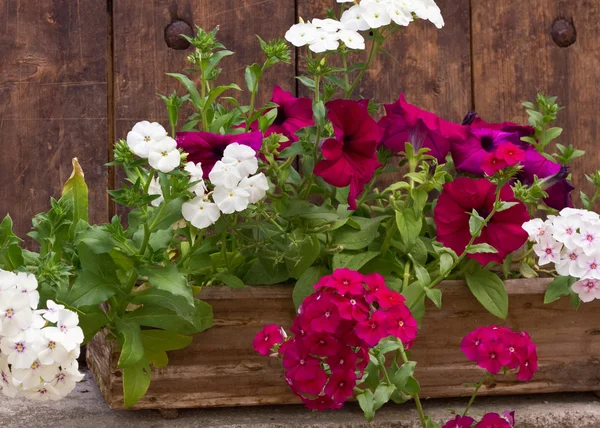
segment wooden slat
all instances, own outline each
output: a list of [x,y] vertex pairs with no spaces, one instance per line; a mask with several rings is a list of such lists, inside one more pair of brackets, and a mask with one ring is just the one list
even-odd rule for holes
[[71,157],[78,157],[85,172],[90,191],[90,221],[105,222],[108,217],[108,206],[105,190],[107,186],[107,121],[106,46],[107,13],[105,1],[77,2],[66,0],[40,0],[36,2],[12,0],[0,0],[0,9],[3,23],[0,30],[0,131],[0,151],[0,168],[3,184],[0,188],[0,216],[10,213],[15,223],[16,232],[23,237],[31,226],[31,217],[37,213],[49,209],[49,197],[59,197],[62,186],[71,173]]
[[[191,25],[195,32],[195,24],[209,31],[219,24],[218,39],[229,49],[237,54],[222,61],[223,72],[218,79],[219,84],[237,83],[240,87],[245,88],[244,69],[246,65],[265,60],[255,35],[257,34],[266,40],[282,36],[294,20],[294,0],[271,0],[256,2],[233,0],[184,0],[178,1],[154,0],[137,2],[114,2],[115,66],[115,95],[117,138],[123,138],[132,125],[141,120],[158,121],[166,127],[168,121],[163,101],[156,97],[157,93],[170,93],[176,88],[181,95],[186,92],[181,85],[172,78],[164,74],[170,72],[181,72],[190,66],[186,59],[193,49],[177,50],[169,48],[165,41],[164,29],[173,21],[181,20]],[[288,90],[295,88],[294,65],[279,64],[265,75],[258,99],[259,104],[266,101],[271,97],[271,88],[277,84]],[[235,90],[228,95],[236,96]]]
[[[422,108],[433,112],[451,121],[460,122],[471,107],[470,17],[469,10],[469,0],[437,0],[447,25],[439,31],[431,22],[416,21],[400,32],[391,36],[384,47],[390,55],[380,54],[360,85],[360,90],[355,93],[354,98],[371,98],[378,103],[391,103],[396,101],[401,93],[405,93],[408,101]],[[323,18],[327,9],[340,6],[334,0],[298,0],[298,15],[304,19]],[[377,186],[385,187],[399,178],[397,174],[389,174],[380,178]],[[368,53],[365,52],[362,59],[359,55],[355,62],[365,62]],[[299,85],[300,93],[306,95],[305,87]]]
[[[600,135],[600,123],[597,112],[600,108],[600,101],[596,89],[600,80],[600,27],[596,24],[600,18],[600,10],[595,2],[581,1],[535,0],[530,1],[508,0],[502,2],[491,0],[472,0],[474,77],[475,87],[475,108],[488,121],[510,120],[522,123],[526,122],[526,114],[520,105],[522,101],[534,99],[537,91],[559,96],[558,102],[567,108],[559,114],[558,126],[565,127],[565,132],[557,141],[563,144],[571,144],[586,151],[586,156],[575,162],[573,169],[574,184],[590,193],[593,187],[584,179],[584,174],[598,170],[600,158],[596,149],[596,141]],[[559,47],[553,40],[551,33],[554,22],[560,18],[573,22],[576,32],[576,42],[569,47]]]
[[[543,295],[549,280],[518,280],[505,283],[510,297],[509,319],[502,322],[484,310],[461,281],[442,283],[444,306],[440,311],[430,304],[411,357],[418,362],[416,376],[421,384],[423,397],[445,397],[468,396],[473,392],[464,383],[478,381],[484,372],[465,358],[460,349],[460,340],[479,325],[498,324],[529,332],[538,347],[540,370],[529,383],[516,382],[514,376],[498,376],[495,385],[483,389],[482,394],[494,395],[596,390],[600,377],[600,338],[599,301],[583,305],[577,312],[572,309],[567,298],[550,305],[543,305]],[[194,343],[187,349],[169,354],[169,366],[154,371],[150,391],[135,408],[172,408],[286,404],[298,402],[286,385],[280,360],[256,355],[252,348],[252,339],[264,324],[275,323],[289,328],[293,319],[292,287],[248,287],[242,290],[222,288],[204,289],[200,296],[214,307],[215,327],[194,337]],[[97,379],[104,397],[112,408],[121,409],[123,396],[120,370],[116,367],[118,356],[112,343],[105,343],[102,336],[97,336],[88,347],[88,363]]]

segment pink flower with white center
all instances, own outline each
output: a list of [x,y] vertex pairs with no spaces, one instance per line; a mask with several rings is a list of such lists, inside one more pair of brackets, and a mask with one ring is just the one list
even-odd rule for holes
[[69,352],[80,346],[84,339],[84,335],[82,329],[78,326],[79,318],[77,314],[69,310],[63,310],[59,312],[56,327],[48,327],[43,330],[48,339],[52,340],[56,343],[60,343]]
[[23,392],[24,396],[29,399],[37,401],[56,401],[61,399],[62,397],[56,388],[49,384],[45,384],[31,390]]
[[579,216],[572,216],[568,217],[557,217],[552,221],[551,232],[554,239],[564,244],[567,248],[572,249],[577,248],[574,239],[578,237],[578,230],[582,225],[582,221]]
[[543,238],[550,235],[550,224],[538,218],[535,218],[523,224],[522,227],[529,235],[529,240],[535,242],[539,242]]
[[84,375],[78,371],[78,365],[77,360],[73,360],[72,364],[66,367],[62,367],[55,375],[55,377],[51,380],[50,384],[58,391],[61,396],[65,396],[72,392],[75,387],[77,382],[81,381],[84,377]]
[[53,363],[61,364],[66,362],[69,357],[69,353],[62,344],[49,337],[46,331],[48,329],[42,329],[39,338],[33,344],[33,348],[36,352],[41,363],[45,365],[55,364]]
[[593,223],[589,222],[583,222],[582,226],[581,226],[579,235],[574,238],[574,244],[581,248],[586,255],[590,256],[600,251],[600,225],[596,222]]
[[21,368],[25,369],[30,367],[36,359],[37,357],[36,353],[32,346],[32,341],[26,336],[31,336],[23,331],[11,337],[3,337],[0,343],[0,351],[8,357],[8,362],[15,369]]
[[58,369],[58,365],[55,364],[51,365],[43,365],[37,358],[29,368],[15,368],[12,370],[14,382],[22,385],[23,389],[26,390],[37,387],[41,383],[53,380]]
[[577,293],[582,302],[590,302],[596,299],[600,299],[600,280],[596,279],[583,279],[573,284],[571,288],[573,292]]
[[578,262],[584,273],[581,276],[582,279],[600,279],[600,255],[591,255],[593,256],[581,255]]
[[0,330],[4,336],[12,336],[18,333],[19,331],[24,330],[30,327],[33,320],[33,312],[30,306],[28,296],[15,289],[13,292],[13,290],[5,291],[0,302],[0,323],[2,323],[2,327]]
[[585,272],[585,269],[581,268],[579,264],[579,258],[585,255],[581,249],[577,248],[571,250],[567,248],[563,248],[561,255],[560,261],[556,263],[555,268],[558,274],[562,276],[572,276],[576,278],[581,278]]
[[562,243],[560,243],[549,237],[545,237],[533,246],[533,249],[539,258],[538,265],[543,266],[550,263],[558,263],[560,260],[560,255],[562,247]]

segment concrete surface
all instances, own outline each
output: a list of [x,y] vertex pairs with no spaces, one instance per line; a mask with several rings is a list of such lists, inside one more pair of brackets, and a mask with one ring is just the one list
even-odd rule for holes
[[[0,427],[89,428],[128,428],[132,427],[159,428],[167,427],[172,428],[282,428],[286,427],[311,428],[352,428],[370,426],[364,422],[359,407],[350,404],[340,411],[313,413],[299,406],[290,406],[251,408],[232,408],[180,411],[177,419],[167,420],[162,418],[157,411],[137,411],[127,412],[110,410],[104,402],[90,374],[86,372],[86,378],[69,397],[59,402],[40,403],[8,399],[0,394]],[[473,416],[479,416],[488,411],[516,410],[517,428],[600,428],[600,399],[592,393],[579,393],[513,397],[479,398],[472,411]],[[380,410],[370,428],[419,428],[416,412],[411,402],[404,405],[389,405]],[[448,408],[462,410],[467,402],[462,399],[447,400],[424,400],[425,411],[439,421],[449,419]]]

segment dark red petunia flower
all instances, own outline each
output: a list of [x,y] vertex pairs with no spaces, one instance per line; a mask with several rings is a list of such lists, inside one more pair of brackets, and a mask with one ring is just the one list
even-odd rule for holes
[[273,346],[282,342],[283,342],[284,338],[281,327],[274,324],[265,325],[263,329],[259,332],[253,341],[253,345],[255,350],[260,354],[265,356],[270,354]]
[[312,362],[301,367],[289,370],[286,372],[286,376],[290,381],[296,391],[302,392],[315,395],[320,394],[328,379],[328,375],[320,365]]
[[222,159],[225,148],[229,145],[235,143],[248,146],[258,153],[262,146],[263,136],[260,131],[243,134],[230,134],[224,135],[205,132],[181,132],[176,135],[177,146],[188,153],[188,160],[196,163],[200,162],[203,170],[203,178],[207,178],[215,163]]
[[517,373],[517,379],[523,381],[528,381],[532,379],[534,374],[538,369],[538,358],[536,349],[536,345],[530,341],[527,348],[527,354],[521,358],[520,363],[519,370]]
[[340,188],[350,186],[350,191],[348,197],[348,203],[351,209],[356,209],[356,199],[362,192],[366,184],[372,179],[377,168],[381,165],[378,160],[376,148],[380,138],[380,132],[375,121],[370,117],[366,108],[360,102],[345,100],[334,100],[326,104],[328,111],[327,116],[333,125],[335,137],[325,140],[321,148],[324,159],[318,162],[314,169],[314,174],[323,178],[327,183]]
[[340,323],[340,317],[337,305],[333,298],[328,296],[327,298],[323,298],[306,308],[306,315],[311,321],[310,326],[312,331],[320,332],[335,333]]
[[361,296],[366,292],[363,285],[364,277],[361,273],[345,268],[337,269],[329,276],[329,280],[326,285],[334,289],[342,296],[349,294],[352,295]]
[[481,352],[480,351],[482,345],[491,342],[495,339],[495,335],[487,328],[482,327],[478,327],[477,329],[471,332],[461,340],[461,350],[469,360],[478,361]]
[[489,413],[484,415],[483,419],[474,428],[512,428],[513,426],[505,419],[496,413]]
[[495,123],[490,123],[486,122],[479,117],[474,112],[470,112],[464,119],[462,124],[468,126],[472,129],[490,129],[510,133],[517,133],[521,137],[532,136],[536,133],[534,127],[519,125],[511,122]]
[[417,336],[418,330],[418,325],[407,306],[403,304],[399,304],[386,312],[387,318],[387,333],[401,340],[407,349],[409,349]]
[[444,163],[447,155],[454,140],[465,140],[467,129],[460,125],[449,122],[428,111],[422,110],[406,101],[403,93],[399,99],[396,103],[385,105],[386,115],[380,120],[378,124],[383,134],[380,145],[384,145],[394,153],[405,151],[405,145],[408,141],[417,151],[421,148],[430,148],[430,154],[436,158],[439,163]]
[[504,345],[499,342],[487,342],[482,345],[479,350],[479,357],[477,365],[487,370],[491,374],[497,374],[501,369],[509,364],[511,360],[511,355]]
[[[281,144],[280,151],[299,139],[295,134],[300,129],[314,125],[312,102],[310,98],[296,98],[290,93],[278,86],[274,86],[271,102],[278,104],[277,115],[274,121],[264,133],[265,138],[274,133],[282,134],[291,141]],[[255,131],[258,130],[258,120],[251,125],[251,129]]]
[[474,419],[468,416],[463,416],[457,415],[455,419],[449,421],[445,424],[444,424],[442,428],[472,428],[472,426],[475,421]]
[[[496,186],[487,179],[474,179],[461,177],[444,185],[443,190],[435,209],[434,216],[437,232],[437,240],[458,254],[462,254],[471,238],[469,226],[470,214],[474,209],[485,219],[494,208]],[[477,260],[483,265],[493,262],[501,264],[508,255],[522,246],[528,239],[527,233],[522,229],[521,225],[530,219],[528,212],[524,204],[515,198],[512,189],[507,185],[501,191],[499,200],[509,202],[516,202],[517,204],[508,209],[495,214],[474,243],[487,243],[496,249],[498,253],[487,253],[469,254],[467,257]]]
[[302,400],[307,409],[312,410],[322,411],[327,410],[333,410],[341,408],[343,406],[343,402],[341,403],[336,402],[330,397],[326,395],[321,395],[314,399],[308,399],[304,397],[301,397]]

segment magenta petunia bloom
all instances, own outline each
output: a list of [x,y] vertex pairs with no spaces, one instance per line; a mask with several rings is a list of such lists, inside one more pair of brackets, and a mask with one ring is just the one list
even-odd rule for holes
[[[434,216],[437,232],[437,240],[458,254],[462,254],[471,238],[469,226],[470,214],[475,209],[481,217],[486,218],[494,207],[496,186],[487,179],[474,179],[462,177],[444,185],[443,190],[435,209]],[[522,229],[521,225],[530,219],[528,212],[524,204],[515,198],[512,189],[507,185],[500,192],[500,201],[513,202],[517,203],[510,208],[495,214],[476,240],[474,244],[487,243],[496,249],[498,253],[487,253],[469,254],[468,257],[476,260],[483,265],[493,262],[501,264],[508,255],[522,246],[528,240],[528,234]]]
[[366,292],[363,285],[364,277],[361,273],[345,268],[340,269],[336,269],[329,277],[329,279],[326,284],[337,291],[340,295],[344,296],[347,294],[359,296],[363,295]]
[[310,354],[326,356],[326,357],[333,356],[339,353],[343,346],[334,336],[327,333],[319,332],[311,332],[303,339],[303,343]]
[[345,100],[334,100],[326,104],[328,111],[327,116],[333,125],[335,137],[325,140],[321,148],[324,159],[318,162],[314,169],[314,174],[323,178],[327,183],[340,188],[350,186],[348,202],[351,209],[356,209],[356,199],[362,192],[366,184],[370,182],[377,168],[381,165],[378,160],[376,148],[380,138],[380,132],[375,121],[370,117],[366,108],[360,102]]
[[[271,102],[278,104],[277,115],[274,121],[264,133],[265,137],[275,133],[281,134],[287,137],[291,141],[281,144],[280,151],[299,139],[295,134],[300,129],[314,125],[312,103],[311,98],[297,98],[292,94],[284,90],[278,86],[274,86]],[[252,130],[258,130],[258,120],[251,125]]]
[[306,315],[311,321],[310,326],[312,330],[318,332],[335,333],[340,323],[340,318],[336,302],[331,298],[324,298],[311,305],[306,309]]
[[274,324],[265,325],[263,329],[257,335],[253,341],[253,345],[255,350],[260,354],[265,356],[270,354],[272,349],[274,345],[279,344],[283,342],[284,338],[281,327]]
[[445,424],[444,424],[442,428],[472,428],[472,426],[475,421],[474,419],[468,416],[463,416],[457,415],[455,419],[449,421]]
[[483,343],[479,349],[479,359],[477,365],[485,369],[491,374],[497,374],[501,369],[509,364],[511,359],[510,353],[502,343],[495,341]]
[[388,323],[387,319],[388,317],[386,313],[380,310],[373,312],[370,319],[357,324],[355,328],[356,335],[368,345],[372,347],[378,344],[382,338],[388,336]]
[[312,362],[299,367],[301,368],[292,369],[286,372],[286,376],[297,391],[315,395],[319,394],[323,389],[329,377],[320,364],[312,363]]
[[491,342],[495,339],[495,335],[486,328],[478,327],[477,329],[471,332],[461,340],[461,350],[469,360],[473,361],[477,361],[479,358],[481,346],[485,343]]
[[335,402],[342,403],[344,402],[353,395],[353,390],[356,385],[356,376],[354,370],[333,370],[332,374],[325,388],[325,393]]
[[534,374],[538,369],[538,358],[536,349],[536,345],[531,342],[529,342],[527,349],[527,354],[520,359],[520,363],[519,370],[517,373],[517,379],[523,381],[528,381],[532,379]]
[[333,410],[341,408],[343,406],[343,402],[336,402],[330,397],[326,395],[321,395],[314,399],[308,399],[304,397],[301,397],[303,402],[307,409],[312,410],[322,411],[327,410]]
[[529,341],[522,335],[516,332],[509,331],[502,334],[500,339],[502,343],[508,351],[511,357],[510,362],[506,364],[509,369],[514,369],[520,366],[522,360],[528,356],[528,345]]
[[216,162],[222,159],[225,148],[230,144],[237,143],[251,147],[254,151],[258,153],[262,146],[263,136],[260,131],[243,134],[230,134],[224,135],[205,132],[181,132],[176,135],[177,146],[189,154],[187,160],[196,163],[200,162],[202,167],[204,179],[208,178],[208,175]]
[[349,348],[345,348],[339,355],[332,356],[327,358],[327,363],[331,369],[335,371],[339,371],[354,370],[358,357],[356,353]]
[[369,314],[369,308],[367,303],[363,297],[356,296],[352,296],[349,298],[341,297],[337,298],[337,308],[341,317],[346,320],[350,320],[363,321],[367,319]]
[[479,175],[483,175],[484,171],[483,166],[490,154],[494,153],[501,145],[509,143],[516,147],[522,144],[519,134],[515,132],[511,133],[499,130],[488,128],[469,129],[465,139],[453,141],[451,149],[452,157],[458,171]]
[[466,128],[460,125],[449,122],[428,111],[422,110],[406,101],[403,93],[395,104],[385,104],[386,115],[380,120],[378,124],[383,134],[380,144],[396,153],[405,151],[405,145],[408,141],[415,149],[426,148],[430,149],[430,154],[436,158],[439,163],[444,163],[451,146],[455,140],[460,141],[466,138]]
[[550,178],[547,189],[548,197],[544,201],[547,205],[558,210],[568,207],[573,207],[571,197],[571,193],[574,188],[571,183],[567,180],[568,172],[567,167],[553,162],[538,152],[532,146],[525,151],[524,170],[517,176],[522,183],[529,185],[534,183],[534,175],[541,179]]
[[401,340],[408,350],[417,336],[418,330],[418,325],[407,306],[402,304],[391,308],[391,309],[386,312],[387,318],[387,333]]
[[473,112],[469,112],[461,124],[469,126],[472,129],[481,129],[481,128],[501,131],[511,133],[517,133],[521,137],[532,136],[536,133],[534,127],[519,125],[511,122],[495,123],[487,123],[479,117]]
[[474,428],[513,428],[512,424],[498,414],[496,413],[489,413],[484,415],[483,419]]

